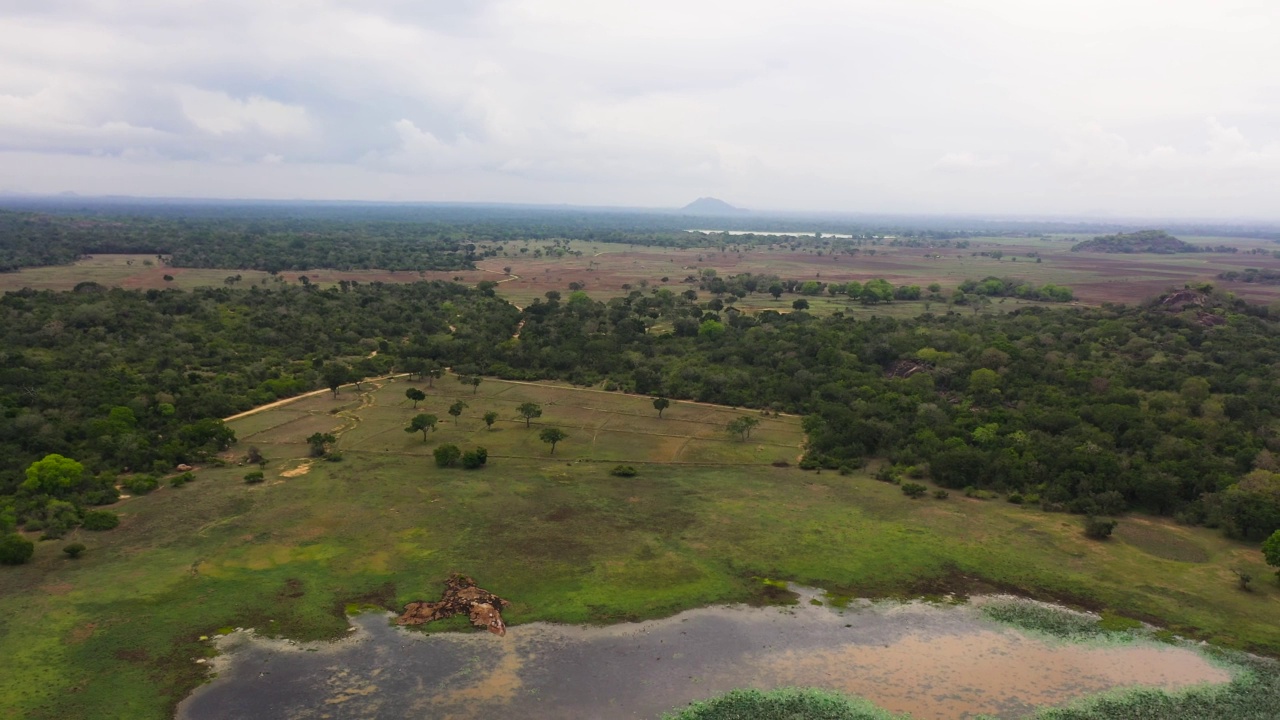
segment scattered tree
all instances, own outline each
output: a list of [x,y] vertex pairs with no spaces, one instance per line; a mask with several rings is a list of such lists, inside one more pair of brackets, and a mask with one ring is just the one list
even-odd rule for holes
[[798,311],[802,311],[807,310],[811,307],[809,303],[805,298],[801,298],[793,301],[792,306],[793,310]]
[[405,397],[413,402],[413,409],[416,409],[419,402],[426,399],[426,394],[421,390],[417,388],[408,388],[405,392]]
[[727,430],[730,434],[737,435],[741,440],[745,441],[749,439],[751,431],[760,424],[760,419],[749,416],[741,416],[728,423]]
[[340,363],[332,362],[325,365],[322,370],[322,375],[326,384],[331,391],[334,398],[338,398],[340,386],[351,381],[352,373],[350,369],[345,365]]
[[447,412],[453,417],[456,426],[460,416],[463,410],[469,406],[464,402],[460,400],[455,402],[449,407]]
[[499,418],[499,414],[495,411],[487,411],[483,416],[483,421],[485,422],[487,429],[491,430],[492,426],[497,420]]
[[434,379],[440,378],[443,374],[443,370],[437,363],[431,362],[421,374],[421,375],[427,379],[429,388],[433,388]]
[[417,415],[411,419],[410,424],[404,429],[406,433],[423,432],[423,441],[427,441],[427,432],[435,430],[439,419],[434,415],[422,413]]
[[658,412],[659,419],[660,417],[661,419],[663,411],[669,407],[671,403],[667,398],[659,397],[653,400],[653,406]]
[[482,378],[478,376],[472,376],[468,382],[473,388],[473,395],[478,391],[478,386],[482,383]]
[[542,416],[542,410],[539,404],[531,402],[524,402],[518,408],[519,414],[526,419],[526,428],[530,426],[531,420]]
[[558,428],[554,427],[549,427],[541,431],[540,436],[541,440],[551,446],[550,454],[554,455],[556,445],[560,442],[568,438],[567,434]]

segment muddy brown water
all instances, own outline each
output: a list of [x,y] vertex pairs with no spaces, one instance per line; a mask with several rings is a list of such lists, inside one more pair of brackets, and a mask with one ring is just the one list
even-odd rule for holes
[[1228,682],[1232,676],[1190,649],[1143,641],[1115,644],[1077,644],[1031,636],[985,619],[975,604],[957,606],[861,602],[842,610],[808,604],[817,593],[802,589],[801,605],[785,608],[714,607],[690,611],[664,620],[600,627],[565,626],[537,623],[509,628],[506,638],[478,632],[428,635],[391,626],[385,614],[364,614],[351,619],[356,631],[343,641],[300,645],[237,633],[218,641],[225,653],[216,661],[217,678],[183,702],[177,716],[188,720],[364,718],[659,718],[662,713],[737,687],[820,687],[863,696],[889,710],[923,720],[964,718],[986,713],[1001,718],[1023,718],[1038,706],[1056,705],[1113,688],[1143,686],[1176,689],[1198,684]]

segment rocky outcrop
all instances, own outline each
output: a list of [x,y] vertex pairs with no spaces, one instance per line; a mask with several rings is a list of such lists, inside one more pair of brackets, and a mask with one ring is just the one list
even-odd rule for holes
[[402,615],[395,621],[400,625],[418,625],[444,619],[459,614],[467,614],[474,626],[484,628],[495,635],[505,636],[505,624],[501,615],[501,608],[511,605],[508,601],[478,587],[472,578],[456,573],[445,582],[445,590],[439,602],[415,601],[407,604]]

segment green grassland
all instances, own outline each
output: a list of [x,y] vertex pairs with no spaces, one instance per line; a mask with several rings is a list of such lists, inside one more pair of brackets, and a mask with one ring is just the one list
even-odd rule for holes
[[[342,610],[351,602],[395,609],[410,600],[435,597],[448,573],[461,571],[512,602],[507,621],[612,622],[662,616],[709,603],[764,600],[762,577],[788,579],[827,588],[834,597],[915,595],[1011,588],[1153,621],[1227,645],[1280,654],[1280,591],[1255,548],[1227,541],[1213,531],[1143,517],[1123,517],[1112,541],[1085,540],[1077,517],[961,497],[914,500],[863,473],[805,472],[793,467],[803,439],[797,417],[765,417],[746,442],[729,436],[723,426],[744,411],[676,401],[659,420],[648,399],[587,389],[485,380],[476,392],[446,376],[430,387],[400,379],[313,397],[234,421],[240,454],[255,444],[269,460],[266,483],[245,485],[246,466],[202,467],[191,484],[120,501],[121,527],[40,544],[31,564],[0,571],[0,718],[163,717],[203,677],[210,646],[199,638],[239,625],[300,640],[342,636],[348,628]],[[489,449],[489,466],[475,471],[436,468],[430,452],[442,442]],[[336,432],[342,462],[309,459],[305,437],[314,432]],[[440,416],[439,429],[427,437],[402,431],[415,412]],[[552,456],[536,435],[550,425],[569,433]],[[543,415],[527,428],[514,409],[527,400],[542,404]],[[1237,590],[1232,568],[1249,569],[1258,580],[1252,593]],[[64,559],[60,546],[78,540],[89,547],[80,560]],[[429,398],[415,411],[403,394],[408,386],[426,389]],[[617,463],[633,464],[639,475],[627,479],[608,474]],[[456,424],[444,410],[458,398],[469,404]],[[491,409],[502,418],[488,431],[480,417]]]

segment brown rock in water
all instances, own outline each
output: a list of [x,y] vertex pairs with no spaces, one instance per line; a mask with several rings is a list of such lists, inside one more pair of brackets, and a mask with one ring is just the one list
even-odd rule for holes
[[403,613],[396,622],[401,625],[419,625],[461,614],[467,614],[473,624],[499,636],[505,635],[505,624],[500,613],[500,608],[509,606],[509,602],[476,586],[474,579],[456,573],[445,582],[446,588],[439,602],[415,601],[407,604]]

